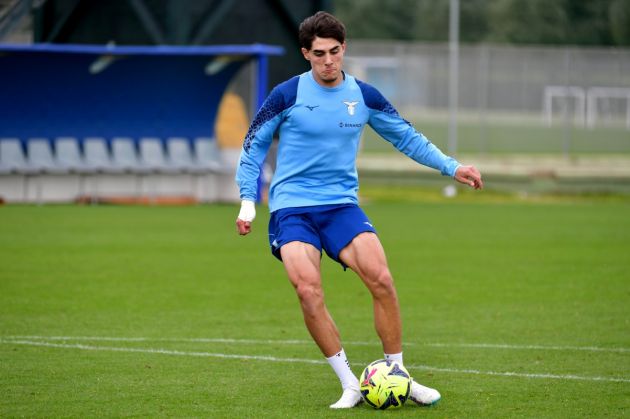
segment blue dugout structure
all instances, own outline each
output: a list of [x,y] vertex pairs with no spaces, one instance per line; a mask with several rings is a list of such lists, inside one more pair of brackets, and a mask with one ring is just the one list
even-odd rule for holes
[[92,136],[110,137],[121,136],[134,138],[179,136],[188,138],[201,137],[214,137],[214,125],[219,103],[228,83],[245,63],[252,59],[257,61],[257,105],[261,105],[267,90],[267,56],[283,54],[283,48],[259,44],[244,46],[201,46],[187,47],[165,46],[99,46],[56,44],[0,45],[0,137],[15,137],[19,138],[71,136],[81,138]]
[[[255,96],[256,106],[261,107],[267,93],[268,56],[284,54],[282,47],[257,44],[249,45],[199,46],[104,46],[57,44],[36,44],[32,45],[0,45],[0,176],[0,198],[21,201],[63,201],[88,194],[85,178],[91,178],[93,184],[110,185],[110,193],[142,196],[159,194],[157,185],[149,192],[141,186],[127,193],[117,186],[130,183],[128,179],[112,182],[105,174],[120,176],[124,173],[146,178],[148,174],[170,176],[163,184],[167,184],[177,175],[199,176],[222,172],[213,168],[211,148],[216,148],[215,125],[219,105],[228,85],[245,63],[256,60]],[[100,139],[103,145],[99,146],[98,167],[93,164],[94,139]],[[67,177],[78,176],[77,187],[69,186]],[[181,186],[171,186],[171,194],[183,190]],[[197,186],[190,188],[190,195],[199,195]],[[121,142],[131,143],[130,147],[118,147]],[[32,193],[34,177],[37,194]],[[136,162],[125,168],[126,162]]]

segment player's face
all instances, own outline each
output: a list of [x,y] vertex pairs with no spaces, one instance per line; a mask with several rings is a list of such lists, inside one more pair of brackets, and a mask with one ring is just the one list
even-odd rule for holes
[[328,87],[333,87],[341,83],[343,80],[342,72],[343,58],[345,52],[346,44],[338,41],[333,38],[323,38],[315,37],[310,50],[303,48],[301,50],[305,59],[310,62],[315,80],[321,85]]

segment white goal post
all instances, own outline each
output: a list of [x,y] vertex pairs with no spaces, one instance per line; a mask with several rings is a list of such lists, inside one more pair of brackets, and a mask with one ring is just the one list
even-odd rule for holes
[[545,86],[544,93],[543,111],[545,120],[547,125],[551,126],[553,122],[553,116],[554,112],[553,103],[556,98],[562,100],[562,110],[565,115],[569,112],[569,100],[572,99],[575,101],[575,110],[573,118],[573,122],[579,126],[584,126],[586,114],[586,93],[584,88],[579,86]]
[[[544,91],[543,110],[544,119],[547,126],[552,126],[554,119],[554,103],[558,103],[563,117],[570,117],[573,122],[576,126],[594,128],[601,119],[600,104],[603,100],[615,99],[619,99],[625,102],[625,128],[630,130],[630,88],[616,87],[592,87],[586,88],[579,86],[565,86],[554,85],[545,87]],[[574,103],[574,108],[570,108],[571,101]]]
[[597,122],[599,115],[599,109],[598,104],[601,99],[618,99],[625,100],[626,105],[625,122],[625,128],[630,130],[630,88],[608,87],[592,87],[587,90],[587,106],[586,123],[589,128],[594,128]]

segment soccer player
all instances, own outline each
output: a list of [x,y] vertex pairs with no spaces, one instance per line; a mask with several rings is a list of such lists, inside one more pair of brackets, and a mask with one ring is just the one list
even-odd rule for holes
[[[332,259],[355,272],[365,284],[372,296],[375,327],[382,344],[385,358],[402,362],[402,344],[400,310],[396,291],[383,248],[369,219],[358,205],[358,182],[356,159],[361,133],[367,124],[399,150],[414,160],[475,189],[483,188],[481,175],[475,167],[462,165],[454,159],[445,155],[424,136],[416,131],[374,87],[353,77],[342,70],[345,49],[345,28],[342,22],[326,12],[319,12],[301,22],[299,29],[299,40],[304,58],[310,62],[311,69],[280,84],[274,88],[255,117],[245,138],[236,175],[242,201],[236,224],[240,235],[250,234],[255,213],[258,179],[274,133],[280,133],[276,169],[269,190],[269,241],[273,255],[281,260],[298,297],[307,329],[339,378],[343,389],[342,397],[330,408],[352,408],[362,401],[357,378],[351,370],[336,326],[326,307],[322,289],[320,263],[323,249]],[[410,399],[421,405],[432,405],[441,398],[439,391],[412,381]]]

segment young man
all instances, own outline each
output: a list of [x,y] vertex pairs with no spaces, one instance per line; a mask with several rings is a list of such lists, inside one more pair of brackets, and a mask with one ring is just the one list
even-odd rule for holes
[[[257,197],[257,181],[274,133],[278,131],[280,136],[276,168],[269,190],[269,240],[273,255],[282,261],[299,299],[308,331],[340,379],[343,390],[342,397],[330,408],[352,408],[361,402],[358,380],[351,370],[340,340],[339,332],[325,305],[322,288],[320,265],[322,249],[333,259],[358,274],[372,295],[375,327],[382,344],[385,358],[402,362],[401,320],[397,295],[382,246],[370,221],[358,206],[356,158],[361,133],[366,123],[403,153],[415,160],[476,189],[483,188],[482,180],[477,168],[462,165],[444,154],[413,128],[375,88],[341,71],[346,47],[344,25],[333,16],[324,12],[319,12],[300,23],[299,34],[302,55],[311,64],[311,70],[276,86],[256,115],[245,139],[236,176],[242,204],[236,223],[240,235],[251,233],[251,223],[255,217],[255,201]],[[439,391],[412,382],[410,399],[421,405],[432,405],[440,399]]]

